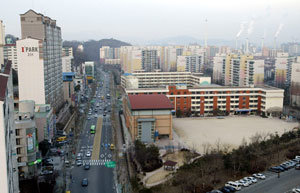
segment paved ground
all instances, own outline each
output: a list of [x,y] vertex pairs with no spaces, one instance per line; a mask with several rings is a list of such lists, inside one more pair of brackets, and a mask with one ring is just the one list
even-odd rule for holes
[[262,118],[258,116],[230,116],[223,119],[211,118],[173,118],[173,127],[176,132],[181,139],[191,148],[196,150],[201,153],[205,151],[208,147],[211,148],[216,148],[219,143],[219,147],[226,147],[227,149],[236,148],[245,140],[249,142],[251,137],[256,134],[260,134],[263,136],[268,136],[268,134],[277,132],[279,134],[292,129],[297,126],[298,126],[298,122],[289,122],[276,118]]
[[99,156],[101,146],[101,142],[102,126],[103,122],[101,117],[99,117],[97,121],[96,127],[96,131],[94,139],[93,149],[94,151],[92,152],[92,156],[91,160],[96,160],[98,159],[100,155]]

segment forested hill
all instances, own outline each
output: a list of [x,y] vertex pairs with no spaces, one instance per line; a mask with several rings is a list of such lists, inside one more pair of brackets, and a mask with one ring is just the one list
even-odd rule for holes
[[[73,47],[74,61],[76,66],[77,65],[85,61],[99,61],[99,49],[103,46],[109,46],[114,48],[124,46],[130,46],[131,44],[114,39],[110,38],[112,39],[103,39],[98,41],[94,40],[84,41],[86,42],[74,41],[64,41],[62,46]],[[77,46],[81,44],[82,44],[84,48],[84,52],[82,53],[77,52]]]

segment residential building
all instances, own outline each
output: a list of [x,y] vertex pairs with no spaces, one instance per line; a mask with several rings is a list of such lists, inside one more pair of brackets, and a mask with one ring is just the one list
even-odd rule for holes
[[174,85],[163,88],[149,88],[129,89],[125,89],[125,93],[128,95],[144,95],[163,94],[169,98],[174,107],[174,111],[177,113],[195,116],[206,116],[213,115],[215,110],[219,110],[227,114],[258,114],[269,115],[281,112],[283,107],[284,90],[278,88],[266,86],[254,87],[234,87],[213,85],[205,86],[198,86],[188,87],[185,85]]
[[120,48],[114,48],[107,46],[102,46],[100,49],[100,63],[103,64],[120,64]]
[[12,80],[12,75],[11,64],[9,61],[0,71],[0,132],[0,170],[2,171],[1,178],[0,182],[1,192],[6,193],[14,193],[19,192],[19,188],[18,169],[16,155],[17,154],[16,147],[16,135],[19,135],[15,132],[14,117],[13,87]]
[[38,147],[37,136],[37,131],[35,121],[35,117],[34,113],[35,105],[34,101],[19,101],[19,109],[15,115],[15,122],[16,144],[17,156],[19,176],[20,180],[25,179],[31,179],[37,175],[37,168],[36,164],[38,163],[37,158]]
[[225,63],[226,55],[227,54],[216,54],[215,58],[214,56],[213,59],[213,83],[220,84],[222,84],[223,80],[223,64]]
[[203,77],[201,73],[181,72],[158,72],[160,71],[152,72],[145,72],[141,71],[141,72],[130,73],[126,73],[121,76],[121,85],[123,89],[134,88],[152,88],[165,87],[171,85],[184,84],[189,86],[202,85],[208,85],[212,82],[210,77]]
[[4,47],[4,60],[8,60],[12,62],[12,68],[17,71],[18,71],[18,66],[17,51],[16,44],[6,44]]
[[94,62],[90,61],[88,61],[84,63],[83,66],[83,72],[85,76],[86,80],[88,84],[93,82],[93,80],[95,76],[94,72],[95,72]]
[[122,70],[126,73],[131,73],[137,70],[142,70],[142,52],[141,48],[134,46],[122,46],[120,49],[120,62]]
[[65,72],[72,72],[73,56],[63,56],[62,59],[62,70],[63,74]]
[[204,57],[200,55],[192,55],[188,56],[178,56],[177,59],[177,71],[179,72],[183,72],[181,71],[196,73],[203,72],[204,62]]
[[291,82],[291,76],[292,64],[295,58],[288,55],[288,53],[278,52],[277,55],[275,62],[275,83],[276,87],[281,88],[287,88],[290,86]]
[[84,82],[85,82],[83,77],[79,75],[76,74],[74,79],[74,83],[75,89],[79,84],[80,90],[80,91],[84,91],[85,86]]
[[56,112],[63,104],[63,97],[62,64],[61,56],[62,48],[61,29],[56,25],[56,21],[32,10],[30,10],[25,13],[20,15],[21,19],[21,25],[22,39],[17,41],[18,66],[19,88],[19,92],[20,100],[34,100],[38,104],[50,104]]
[[291,94],[291,101],[290,103],[291,105],[296,107],[300,107],[300,56],[298,56],[294,61],[292,64],[291,79],[291,88],[290,90]]
[[5,27],[2,20],[0,20],[0,70],[3,64],[4,66],[4,53],[3,49],[5,44]]
[[157,50],[142,50],[142,69],[148,72],[151,72],[155,70],[160,69],[158,56],[157,54]]
[[71,47],[62,47],[62,57],[66,56],[70,56],[73,57],[73,48]]
[[172,115],[171,111],[173,108],[173,106],[165,95],[159,94],[161,95],[129,95],[124,98],[123,103],[124,114],[127,128],[129,128],[130,133],[133,140],[138,139],[145,143],[149,143],[153,142],[158,139],[165,136],[169,138],[169,139],[173,139],[172,132]]
[[55,114],[53,113],[53,109],[50,104],[36,104],[35,107],[35,119],[37,130],[37,137],[38,143],[44,140],[51,142],[53,141],[53,139],[55,132],[56,129],[55,124]]
[[75,96],[74,83],[75,73],[71,72],[66,72],[62,74],[63,78],[63,83],[64,97],[64,101],[66,101],[73,106],[75,106]]

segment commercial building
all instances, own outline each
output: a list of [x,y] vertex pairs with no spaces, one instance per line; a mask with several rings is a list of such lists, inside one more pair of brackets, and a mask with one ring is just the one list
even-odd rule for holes
[[63,73],[63,83],[64,97],[64,101],[66,101],[73,106],[75,106],[75,96],[74,83],[75,73],[71,72],[67,72],[69,73]]
[[130,73],[126,73],[121,76],[121,85],[123,89],[127,89],[132,88],[130,89],[141,88],[151,88],[164,87],[169,85],[184,84],[189,85],[187,86],[204,85],[208,85],[212,82],[210,77],[203,77],[201,73],[181,72],[158,72],[160,71],[153,72],[149,72],[139,71],[141,72]]
[[55,116],[53,112],[53,109],[50,104],[36,104],[35,107],[35,119],[37,130],[37,137],[38,143],[44,140],[46,140],[50,142],[52,142],[55,132],[56,129],[55,124]]
[[133,140],[138,139],[145,143],[150,143],[158,139],[158,138],[166,136],[170,139],[173,139],[172,132],[172,115],[171,111],[173,108],[173,106],[165,95],[130,95],[123,99],[123,104],[124,114],[127,128],[129,128],[130,133]]
[[1,192],[6,193],[14,193],[19,192],[19,188],[18,169],[16,155],[17,154],[16,149],[16,137],[14,121],[14,110],[13,93],[12,76],[11,65],[9,61],[0,71],[0,131],[0,162],[1,178],[0,182]]
[[19,101],[19,109],[15,115],[15,122],[16,144],[17,156],[19,176],[20,180],[25,179],[30,179],[37,175],[37,156],[38,148],[37,137],[37,133],[34,113],[35,105],[34,101]]
[[3,50],[5,43],[5,27],[2,20],[0,20],[0,70],[3,64],[4,66],[4,54]]
[[17,51],[16,44],[6,44],[4,47],[4,60],[8,60],[11,61],[12,65],[12,68],[17,71],[18,71],[18,62]]
[[34,100],[38,104],[51,104],[55,111],[59,109],[63,104],[63,97],[62,64],[61,56],[62,48],[61,29],[56,24],[56,20],[52,20],[52,19],[39,13],[34,12],[33,10],[30,10],[25,13],[20,15],[21,19],[21,25],[22,39],[17,41],[18,68],[19,86],[19,95],[20,100]]
[[271,115],[273,113],[277,113],[282,111],[283,105],[284,90],[272,87],[263,86],[261,87],[233,87],[213,85],[205,86],[198,86],[188,87],[185,85],[176,85],[174,86],[169,86],[165,88],[151,88],[129,89],[125,89],[125,93],[128,95],[140,95],[163,94],[169,98],[174,107],[174,112],[182,114],[197,116],[209,116],[214,114],[214,111],[218,110],[226,114],[238,114],[242,113]]

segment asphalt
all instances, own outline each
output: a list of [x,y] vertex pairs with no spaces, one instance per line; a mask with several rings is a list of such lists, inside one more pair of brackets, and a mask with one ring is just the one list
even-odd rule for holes
[[[95,104],[93,108],[95,109],[97,103],[100,103],[101,110],[95,113],[93,109],[92,117],[96,114],[97,118],[91,118],[90,120],[86,120],[86,124],[80,136],[79,145],[79,150],[84,154],[83,163],[89,162],[91,166],[89,170],[84,170],[84,166],[79,166],[79,167],[75,165],[71,172],[72,176],[72,182],[70,188],[71,193],[115,193],[115,186],[114,179],[113,168],[109,168],[105,167],[105,162],[114,161],[112,157],[112,152],[108,146],[106,148],[106,144],[112,144],[112,135],[110,117],[110,113],[106,113],[106,116],[103,116],[104,107],[108,104],[109,100],[105,98],[105,102],[100,102],[102,99],[97,97]],[[85,154],[87,150],[93,151],[94,147],[94,135],[90,133],[90,129],[91,125],[96,125],[99,117],[102,118],[102,129],[100,129],[101,133],[100,150],[98,159],[94,160],[91,160],[91,157],[86,157]],[[109,77],[106,75],[103,87],[97,87],[98,93],[100,90],[100,95],[106,96],[109,92]],[[88,187],[81,187],[81,182],[83,178],[88,178]],[[107,105],[107,109],[111,108]],[[107,84],[108,90],[106,87]],[[95,155],[94,153],[91,154]]]

